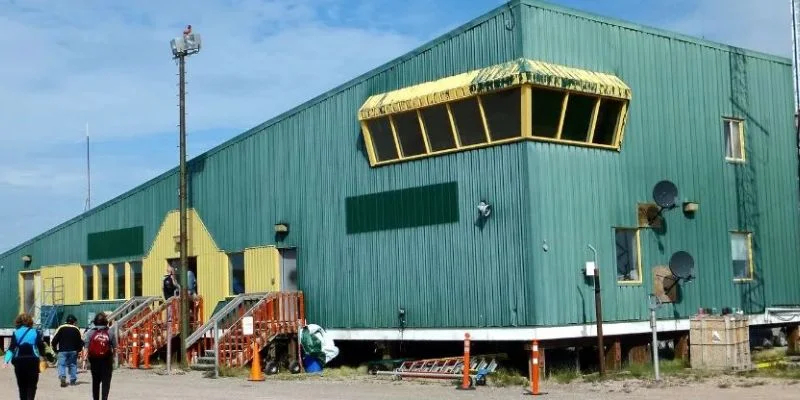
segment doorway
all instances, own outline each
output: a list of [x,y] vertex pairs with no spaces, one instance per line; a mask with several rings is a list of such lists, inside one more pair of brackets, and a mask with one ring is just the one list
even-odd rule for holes
[[23,300],[22,304],[24,312],[30,315],[33,319],[35,324],[40,324],[40,313],[39,313],[41,305],[41,272],[34,272],[22,273],[21,275],[23,282],[23,292],[22,294]]
[[280,291],[297,291],[298,289],[297,252],[297,248],[280,248],[279,250],[280,266]]
[[[189,280],[193,281],[195,288],[195,293],[198,293],[199,287],[197,276],[197,257],[191,256],[187,258],[187,266],[190,273]],[[181,282],[181,277],[180,258],[173,258],[167,260],[168,265],[174,267],[175,275],[178,280],[179,284],[183,284],[185,282]],[[191,278],[193,274],[194,279]]]

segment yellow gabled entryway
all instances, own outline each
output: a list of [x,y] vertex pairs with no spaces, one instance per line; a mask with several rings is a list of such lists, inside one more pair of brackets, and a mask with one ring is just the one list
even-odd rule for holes
[[[203,319],[207,321],[218,301],[225,299],[230,290],[229,269],[228,257],[216,244],[195,210],[191,209],[187,212],[188,257],[196,257],[197,263],[197,283],[198,293],[204,300],[204,312]],[[168,259],[179,258],[179,248],[177,239],[180,232],[180,215],[178,211],[170,211],[165,217],[149,251],[142,261],[143,281],[143,295],[158,296],[163,295],[161,284],[166,272],[168,264]]]

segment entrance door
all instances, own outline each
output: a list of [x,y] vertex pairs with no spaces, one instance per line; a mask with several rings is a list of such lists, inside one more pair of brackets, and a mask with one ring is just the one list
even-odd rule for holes
[[41,306],[41,275],[38,271],[33,273],[26,273],[22,274],[23,284],[23,311],[31,316],[37,325],[40,321],[39,310]]
[[297,248],[284,248],[279,249],[280,259],[281,284],[280,291],[297,291],[298,287],[297,262],[296,264],[297,254]]

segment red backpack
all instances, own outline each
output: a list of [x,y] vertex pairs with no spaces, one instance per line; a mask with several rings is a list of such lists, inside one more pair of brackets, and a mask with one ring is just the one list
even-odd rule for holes
[[97,329],[92,335],[89,341],[88,352],[88,356],[94,358],[101,358],[109,356],[111,353],[111,340],[107,329]]

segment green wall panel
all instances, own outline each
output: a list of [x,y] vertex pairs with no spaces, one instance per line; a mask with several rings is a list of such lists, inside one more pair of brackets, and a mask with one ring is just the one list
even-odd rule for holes
[[350,197],[346,199],[347,234],[351,234],[396,229],[417,227],[458,222],[459,218],[458,201],[458,182],[453,182],[445,183]]
[[121,258],[135,256],[140,256],[144,253],[143,231],[143,227],[137,227],[107,231],[90,233],[87,238],[87,259],[92,260]]

